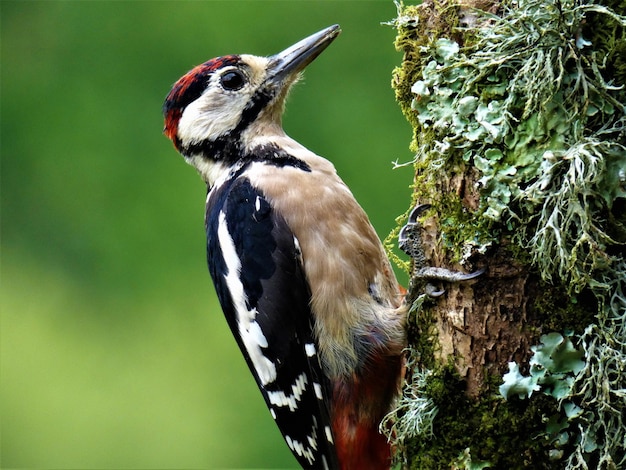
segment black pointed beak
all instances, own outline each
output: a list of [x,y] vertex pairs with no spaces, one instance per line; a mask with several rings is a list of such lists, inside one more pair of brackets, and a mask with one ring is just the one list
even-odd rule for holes
[[338,36],[341,31],[339,25],[333,25],[310,36],[300,41],[276,55],[270,57],[270,62],[268,67],[269,79],[274,82],[283,82],[286,78],[297,75],[300,72],[318,56]]

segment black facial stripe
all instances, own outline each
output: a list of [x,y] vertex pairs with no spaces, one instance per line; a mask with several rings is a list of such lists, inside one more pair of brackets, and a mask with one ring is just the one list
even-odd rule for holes
[[260,113],[272,100],[275,96],[275,90],[266,87],[262,87],[254,93],[250,100],[246,105],[242,113],[240,121],[237,126],[233,131],[238,137],[257,117]]
[[163,113],[166,114],[170,109],[175,108],[184,109],[191,103],[201,96],[206,87],[212,73],[213,72],[207,69],[198,72],[194,77],[193,81],[189,80],[181,83],[176,83],[165,102],[163,108]]
[[186,146],[177,138],[175,143],[178,150],[185,156],[189,156],[201,154],[213,160],[232,163],[242,158],[240,146],[241,134],[258,116],[274,97],[274,92],[267,88],[260,88],[252,97],[243,110],[241,118],[235,129],[222,136],[214,140],[207,139],[200,142],[193,143]]

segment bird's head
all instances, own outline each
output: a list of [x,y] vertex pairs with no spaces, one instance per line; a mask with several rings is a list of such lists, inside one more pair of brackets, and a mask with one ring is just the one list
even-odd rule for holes
[[286,96],[292,84],[298,79],[300,72],[324,50],[340,32],[339,25],[334,25],[308,37],[279,53],[269,57],[261,57],[250,55],[232,55],[215,58],[195,67],[176,82],[166,99],[163,108],[165,123],[164,133],[172,140],[177,150],[196,166],[200,163],[199,158],[225,164],[230,163],[246,150],[246,142],[256,136],[282,132],[281,117]]

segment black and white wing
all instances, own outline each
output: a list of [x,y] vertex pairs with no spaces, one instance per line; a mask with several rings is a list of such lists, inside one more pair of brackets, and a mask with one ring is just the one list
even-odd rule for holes
[[304,468],[327,469],[338,468],[329,415],[329,383],[322,373],[312,326],[313,319],[310,309],[310,290],[304,274],[298,242],[282,216],[274,211],[261,192],[252,186],[246,176],[238,176],[213,189],[207,200],[206,224],[209,267],[224,314],[272,415],[292,452]]

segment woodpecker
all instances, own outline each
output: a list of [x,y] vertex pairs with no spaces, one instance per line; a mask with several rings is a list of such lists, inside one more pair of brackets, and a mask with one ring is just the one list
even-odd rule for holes
[[274,56],[230,55],[215,58],[193,68],[174,84],[164,103],[165,133],[188,163],[195,167],[208,186],[205,220],[208,265],[224,315],[273,417],[291,451],[303,468],[354,470],[390,469],[392,449],[378,427],[399,391],[402,371],[406,312],[403,295],[381,243],[368,218],[332,164],[286,135],[281,122],[286,96],[304,69],[341,33],[338,24],[311,35]]

